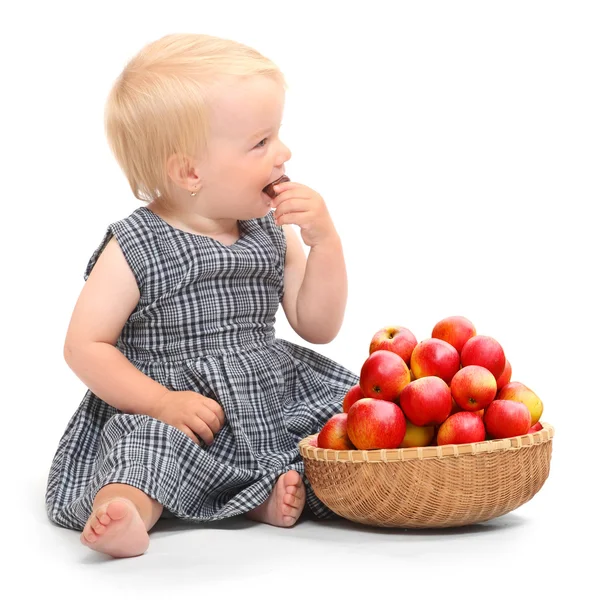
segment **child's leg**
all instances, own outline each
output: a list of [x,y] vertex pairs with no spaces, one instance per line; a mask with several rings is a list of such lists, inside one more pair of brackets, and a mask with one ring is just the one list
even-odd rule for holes
[[92,513],[85,526],[81,538],[82,543],[95,550],[116,557],[127,557],[136,556],[144,553],[148,547],[149,543],[148,531],[156,524],[164,508],[158,502],[152,499],[139,489],[126,484],[115,483],[104,486],[95,496]]
[[290,527],[294,525],[302,513],[305,504],[306,492],[304,484],[298,471],[290,470],[280,476],[270,495],[264,503],[244,515],[250,519],[281,527]]

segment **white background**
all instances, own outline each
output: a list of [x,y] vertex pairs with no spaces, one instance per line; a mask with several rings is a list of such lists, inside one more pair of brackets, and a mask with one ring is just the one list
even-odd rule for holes
[[[299,598],[319,594],[378,598],[384,588],[395,597],[497,598],[547,594],[551,590],[577,596],[589,582],[598,533],[597,498],[591,492],[597,476],[598,364],[598,219],[600,139],[600,20],[596,2],[358,2],[176,1],[161,2],[26,2],[3,4],[0,17],[2,76],[1,110],[3,347],[2,537],[11,556],[4,558],[2,586],[16,585],[11,598],[41,590],[52,597],[159,596],[169,592]],[[302,522],[290,531],[236,520],[197,528],[171,526],[152,534],[150,551],[139,559],[108,561],[79,545],[77,533],[52,526],[45,516],[43,496],[48,469],[62,431],[86,389],[62,360],[62,343],[88,260],[109,225],[139,207],[110,153],[103,133],[103,108],[108,89],[128,59],[146,43],[171,32],[203,32],[249,43],[279,64],[290,85],[281,135],[293,152],[287,173],[323,194],[344,243],[349,279],[349,296],[344,327],[334,342],[313,348],[358,372],[374,331],[387,324],[403,324],[424,340],[437,320],[457,313],[471,319],[479,332],[500,340],[513,367],[513,379],[527,384],[545,401],[544,419],[557,428],[550,477],[536,497],[514,512],[486,525],[446,532],[385,531],[339,523]],[[292,333],[280,310],[277,335],[307,345]]]

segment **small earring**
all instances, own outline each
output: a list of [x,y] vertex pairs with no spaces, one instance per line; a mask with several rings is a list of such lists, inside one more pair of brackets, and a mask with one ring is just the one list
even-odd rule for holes
[[191,192],[190,193],[191,196],[196,196],[197,192],[195,191]]

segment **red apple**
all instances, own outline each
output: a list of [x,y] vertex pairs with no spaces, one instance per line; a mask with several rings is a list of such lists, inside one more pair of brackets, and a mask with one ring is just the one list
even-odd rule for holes
[[308,445],[314,447],[318,447],[318,436],[316,436],[308,440]]
[[401,326],[391,326],[378,330],[373,337],[370,344],[369,355],[378,350],[386,350],[394,352],[400,356],[409,367],[410,363],[410,358],[413,350],[417,343],[417,339],[409,329]]
[[532,425],[538,422],[543,412],[543,403],[539,397],[529,388],[522,383],[513,381],[508,383],[499,390],[497,394],[497,399],[509,400],[523,403],[529,410],[531,417]]
[[402,389],[410,383],[410,372],[404,360],[396,353],[386,350],[377,350],[368,357],[363,364],[360,375],[360,386],[365,397],[391,401],[397,401]]
[[423,447],[429,445],[433,439],[435,434],[435,426],[417,426],[409,421],[406,421],[406,432],[403,440],[400,446],[402,448]]
[[443,319],[436,324],[432,331],[432,338],[437,338],[445,341],[450,344],[460,353],[466,341],[476,335],[476,329],[472,322],[464,317],[460,316],[452,316]]
[[324,425],[318,435],[317,440],[318,447],[337,450],[346,450],[355,449],[348,436],[347,429],[347,423],[348,413],[339,413],[332,416]]
[[443,422],[450,415],[452,408],[452,398],[449,386],[438,376],[426,376],[409,383],[402,391],[400,395],[400,407],[409,421],[418,426],[437,425]]
[[476,335],[466,341],[460,355],[460,360],[463,367],[471,365],[478,365],[487,368],[494,376],[497,380],[502,374],[506,363],[506,359],[502,346],[493,338],[488,336]]
[[497,389],[499,392],[501,388],[510,382],[512,375],[512,368],[510,362],[506,359],[504,368],[502,373],[497,380]]
[[542,430],[543,428],[542,424],[538,421],[538,422],[531,426],[527,433],[534,433],[534,432]]
[[348,436],[356,448],[365,450],[378,449],[389,449],[398,448],[402,442],[406,431],[406,421],[404,415],[398,405],[392,402],[370,398],[363,398],[354,403],[348,412],[347,427]]
[[448,384],[459,369],[460,365],[460,356],[456,349],[447,342],[436,338],[429,338],[418,343],[413,351],[411,358],[411,367],[416,379],[427,376],[436,376],[441,378]]
[[473,443],[484,441],[486,433],[483,421],[480,416],[472,412],[464,411],[460,411],[448,417],[440,426],[437,433],[437,445]]
[[485,409],[495,398],[497,390],[496,379],[487,368],[476,365],[471,365],[462,368],[453,376],[450,386],[452,396],[455,401],[463,410],[470,411],[477,411],[481,409]]
[[515,401],[501,399],[493,401],[486,410],[484,416],[484,422],[487,433],[494,439],[498,439],[522,435],[526,434],[531,426],[531,415],[526,405]]
[[343,401],[343,412],[346,413],[348,412],[350,407],[359,399],[365,397],[359,384],[356,384],[349,389],[346,394]]

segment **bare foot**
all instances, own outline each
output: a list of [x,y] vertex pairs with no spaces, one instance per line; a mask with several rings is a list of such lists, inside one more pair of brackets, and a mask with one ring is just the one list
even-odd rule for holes
[[300,475],[298,472],[291,470],[281,475],[267,500],[259,506],[246,514],[247,518],[280,527],[290,527],[294,525],[301,514],[305,503],[306,494],[304,484]]
[[123,498],[115,498],[97,508],[93,512],[85,526],[80,539],[82,543],[92,549],[109,555],[116,558],[137,556],[143,554],[149,546],[149,537],[144,523],[135,505],[130,500]]

